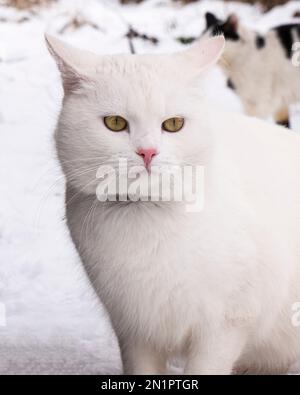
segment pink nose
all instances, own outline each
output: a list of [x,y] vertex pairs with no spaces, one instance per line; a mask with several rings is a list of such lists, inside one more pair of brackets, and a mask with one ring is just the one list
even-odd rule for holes
[[146,167],[148,168],[149,164],[150,164],[153,157],[154,156],[157,154],[157,150],[154,148],[149,148],[147,149],[141,148],[137,150],[137,154],[143,157],[144,162]]

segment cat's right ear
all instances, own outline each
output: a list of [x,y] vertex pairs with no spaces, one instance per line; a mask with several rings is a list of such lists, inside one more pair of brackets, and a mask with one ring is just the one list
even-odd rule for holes
[[65,94],[68,94],[77,90],[80,85],[83,81],[89,81],[88,74],[86,69],[88,62],[93,60],[94,56],[92,53],[85,51],[80,50],[75,48],[70,45],[64,43],[58,39],[50,35],[46,34],[45,38],[49,52],[53,57],[56,62],[61,75]]
[[188,49],[184,51],[179,53],[181,57],[183,55],[184,58],[197,72],[202,71],[214,65],[218,61],[222,54],[224,50],[225,44],[225,38],[221,35],[210,38],[204,37],[199,40]]

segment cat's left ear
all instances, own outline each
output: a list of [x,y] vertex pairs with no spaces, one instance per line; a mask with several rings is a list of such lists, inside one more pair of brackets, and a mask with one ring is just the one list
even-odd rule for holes
[[213,26],[218,25],[219,21],[220,22],[213,13],[208,12],[205,14],[206,26],[207,29]]
[[214,65],[218,61],[222,54],[225,47],[225,39],[222,35],[210,38],[206,37],[201,39],[184,52],[185,59],[194,67],[201,71],[210,67]]
[[93,53],[75,48],[70,45],[65,43],[54,37],[49,35],[45,35],[47,46],[50,53],[56,62],[61,75],[65,94],[72,93],[78,89],[82,82],[89,81],[88,74],[89,69],[96,63],[96,57]]

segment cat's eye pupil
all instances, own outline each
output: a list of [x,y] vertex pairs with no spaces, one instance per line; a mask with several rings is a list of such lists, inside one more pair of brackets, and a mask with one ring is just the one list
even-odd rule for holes
[[115,116],[105,116],[103,120],[105,125],[109,130],[117,132],[127,129],[128,125],[127,121],[122,117],[117,115],[113,115]]
[[174,117],[164,121],[162,124],[162,128],[164,131],[171,132],[177,132],[180,130],[181,130],[184,125],[184,118],[178,117]]

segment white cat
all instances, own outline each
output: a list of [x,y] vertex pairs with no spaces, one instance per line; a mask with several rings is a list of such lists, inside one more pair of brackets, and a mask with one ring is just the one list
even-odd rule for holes
[[[225,46],[223,37],[202,40],[186,51],[168,55],[127,55],[99,56],[73,48],[52,37],[47,37],[48,47],[55,58],[62,75],[65,95],[55,137],[58,154],[67,182],[66,205],[68,223],[72,236],[92,283],[108,311],[121,348],[125,374],[157,374],[166,372],[166,361],[175,356],[185,357],[185,374],[229,374],[233,372],[283,373],[300,354],[300,329],[292,325],[292,305],[300,299],[300,137],[282,128],[240,115],[222,112],[206,101],[198,88],[198,82],[205,79],[207,67],[217,62]],[[96,172],[100,165],[108,164],[117,169],[120,157],[127,158],[129,166],[145,165],[151,173],[151,166],[167,164],[205,166],[205,204],[202,212],[190,213],[183,202],[98,202],[95,192],[97,185]],[[167,132],[164,121],[175,118],[185,121],[178,133]],[[111,124],[109,116],[116,116]],[[116,133],[109,128],[121,130]]]

